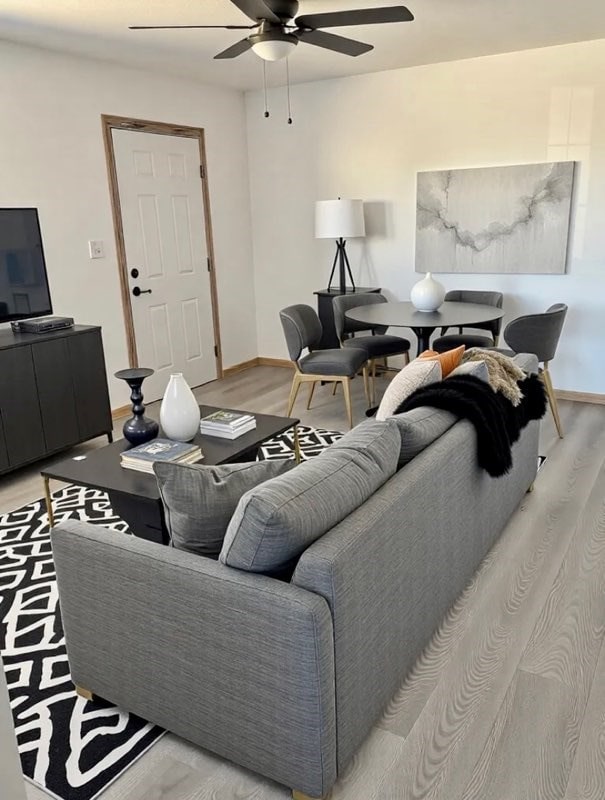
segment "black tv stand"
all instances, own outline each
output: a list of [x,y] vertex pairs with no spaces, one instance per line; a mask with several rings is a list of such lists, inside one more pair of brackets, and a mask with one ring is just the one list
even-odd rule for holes
[[105,435],[112,441],[112,422],[101,333],[100,327],[78,326],[42,334],[0,330],[0,467],[0,475],[100,435]]

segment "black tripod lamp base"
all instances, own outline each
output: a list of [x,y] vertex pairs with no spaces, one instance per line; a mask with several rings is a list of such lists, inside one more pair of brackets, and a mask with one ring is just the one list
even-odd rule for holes
[[346,250],[346,240],[341,238],[336,240],[336,244],[337,248],[328,285],[328,292],[331,288],[337,262],[339,266],[339,289],[342,294],[347,294],[346,273],[348,274],[353,292],[357,291],[355,285],[347,255]]

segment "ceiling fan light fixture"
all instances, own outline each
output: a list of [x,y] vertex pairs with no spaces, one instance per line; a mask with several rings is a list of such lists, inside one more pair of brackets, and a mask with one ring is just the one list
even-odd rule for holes
[[252,45],[252,49],[255,54],[265,61],[277,61],[287,58],[294,50],[299,41],[294,35],[276,32],[256,34],[248,38]]

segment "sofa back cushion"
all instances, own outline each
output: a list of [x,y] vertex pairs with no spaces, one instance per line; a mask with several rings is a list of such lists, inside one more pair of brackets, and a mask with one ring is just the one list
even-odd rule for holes
[[156,462],[154,468],[164,508],[166,523],[173,547],[216,559],[220,552],[229,522],[242,495],[250,489],[269,479],[282,474],[293,466],[293,461],[285,459],[217,466],[195,465],[184,465]]
[[355,428],[317,457],[247,493],[241,499],[231,520],[219,558],[226,565],[248,571],[269,574],[281,574],[293,567],[301,553],[312,543],[366,501],[396,470],[400,447],[400,441],[395,423],[371,420]]
[[418,455],[456,423],[458,419],[453,413],[440,409],[427,406],[423,406],[400,414],[395,415],[391,418],[397,426],[401,441],[401,447],[398,462],[398,468],[402,467]]

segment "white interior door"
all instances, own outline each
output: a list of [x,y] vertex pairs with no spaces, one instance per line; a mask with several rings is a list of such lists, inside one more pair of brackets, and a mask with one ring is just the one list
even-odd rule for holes
[[199,141],[190,138],[126,130],[112,129],[129,284],[139,366],[153,368],[156,373],[145,381],[143,388],[146,402],[162,398],[171,373],[181,372],[190,386],[194,387],[216,378],[215,345],[200,169]]

